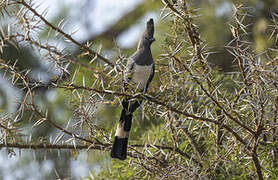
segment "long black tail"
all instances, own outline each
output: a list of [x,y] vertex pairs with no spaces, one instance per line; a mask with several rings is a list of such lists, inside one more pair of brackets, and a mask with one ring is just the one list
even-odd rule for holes
[[131,128],[132,122],[132,115],[135,110],[139,107],[142,101],[143,100],[124,100],[122,103],[123,108],[121,114],[119,122],[117,128],[114,141],[111,152],[111,157],[113,158],[117,158],[121,160],[122,160],[126,159],[127,153],[128,140],[129,132]]
[[119,123],[117,128],[114,142],[112,148],[111,153],[111,157],[113,158],[117,158],[121,160],[125,160],[127,155],[127,151],[128,139],[129,132],[131,128],[132,120],[132,113],[127,113],[125,109],[123,109],[121,113],[121,115]]

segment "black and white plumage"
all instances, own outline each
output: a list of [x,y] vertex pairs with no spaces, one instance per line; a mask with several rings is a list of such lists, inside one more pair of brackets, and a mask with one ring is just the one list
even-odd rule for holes
[[[149,84],[153,79],[155,67],[151,51],[151,45],[155,40],[153,36],[154,32],[154,23],[152,18],[147,23],[147,27],[138,44],[137,50],[128,60],[126,69],[124,73],[124,86],[125,90],[132,88],[133,91],[145,93],[147,91]],[[141,105],[142,100],[132,99],[124,99],[122,102],[122,110],[120,118],[115,135],[115,139],[112,147],[111,154],[111,158],[117,158],[121,160],[126,159],[127,153],[127,149],[129,132],[131,128],[132,120],[132,115],[135,110]]]

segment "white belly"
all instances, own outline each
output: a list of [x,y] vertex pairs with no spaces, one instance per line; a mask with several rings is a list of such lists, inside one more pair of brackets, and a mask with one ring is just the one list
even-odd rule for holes
[[134,82],[136,86],[137,90],[141,91],[142,90],[144,89],[153,70],[153,65],[146,66],[136,65],[135,64],[132,80],[132,82]]

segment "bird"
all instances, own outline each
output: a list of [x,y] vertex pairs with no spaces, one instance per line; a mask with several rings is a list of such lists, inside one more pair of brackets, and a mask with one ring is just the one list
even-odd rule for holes
[[[151,47],[152,43],[155,41],[154,34],[154,22],[152,18],[146,22],[146,28],[139,41],[138,46],[136,52],[132,56],[128,58],[127,65],[124,74],[123,82],[124,91],[132,90],[132,92],[137,92],[145,94],[148,88],[150,83],[154,77],[155,67],[154,61],[152,56]],[[111,153],[111,158],[116,158],[121,160],[125,160],[127,156],[127,149],[129,132],[131,128],[132,120],[132,115],[141,104],[142,100],[135,99],[129,98],[123,98],[121,103],[122,109],[115,135],[114,142],[112,146]]]

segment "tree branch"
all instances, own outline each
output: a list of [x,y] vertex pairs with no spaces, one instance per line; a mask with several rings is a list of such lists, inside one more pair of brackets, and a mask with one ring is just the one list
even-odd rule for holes
[[225,124],[221,123],[218,121],[213,119],[207,118],[202,117],[193,115],[188,113],[184,111],[179,110],[172,106],[168,103],[166,102],[158,101],[157,98],[154,98],[150,96],[142,94],[136,95],[134,97],[134,95],[117,92],[112,91],[108,90],[100,90],[95,88],[91,88],[80,86],[79,86],[72,84],[67,84],[69,85],[57,86],[52,86],[55,88],[62,88],[70,90],[79,89],[80,89],[97,92],[97,93],[113,95],[120,96],[124,96],[130,98],[136,98],[144,100],[147,100],[158,105],[160,105],[169,110],[178,114],[183,115],[186,117],[203,121],[209,122],[220,125],[235,136],[240,142],[246,146],[246,148],[250,150],[250,148],[247,144],[232,128]]
[[79,47],[80,47],[80,49],[87,51],[95,57],[99,58],[100,59],[112,67],[115,67],[116,65],[112,63],[107,59],[101,55],[92,50],[87,46],[81,43],[80,43],[76,40],[70,35],[63,31],[57,27],[53,25],[43,17],[33,8],[27,3],[23,0],[19,0],[21,1],[15,1],[19,4],[21,4],[31,11],[34,15],[38,17],[48,26],[57,32],[58,32],[62,35],[67,39],[69,40]]

